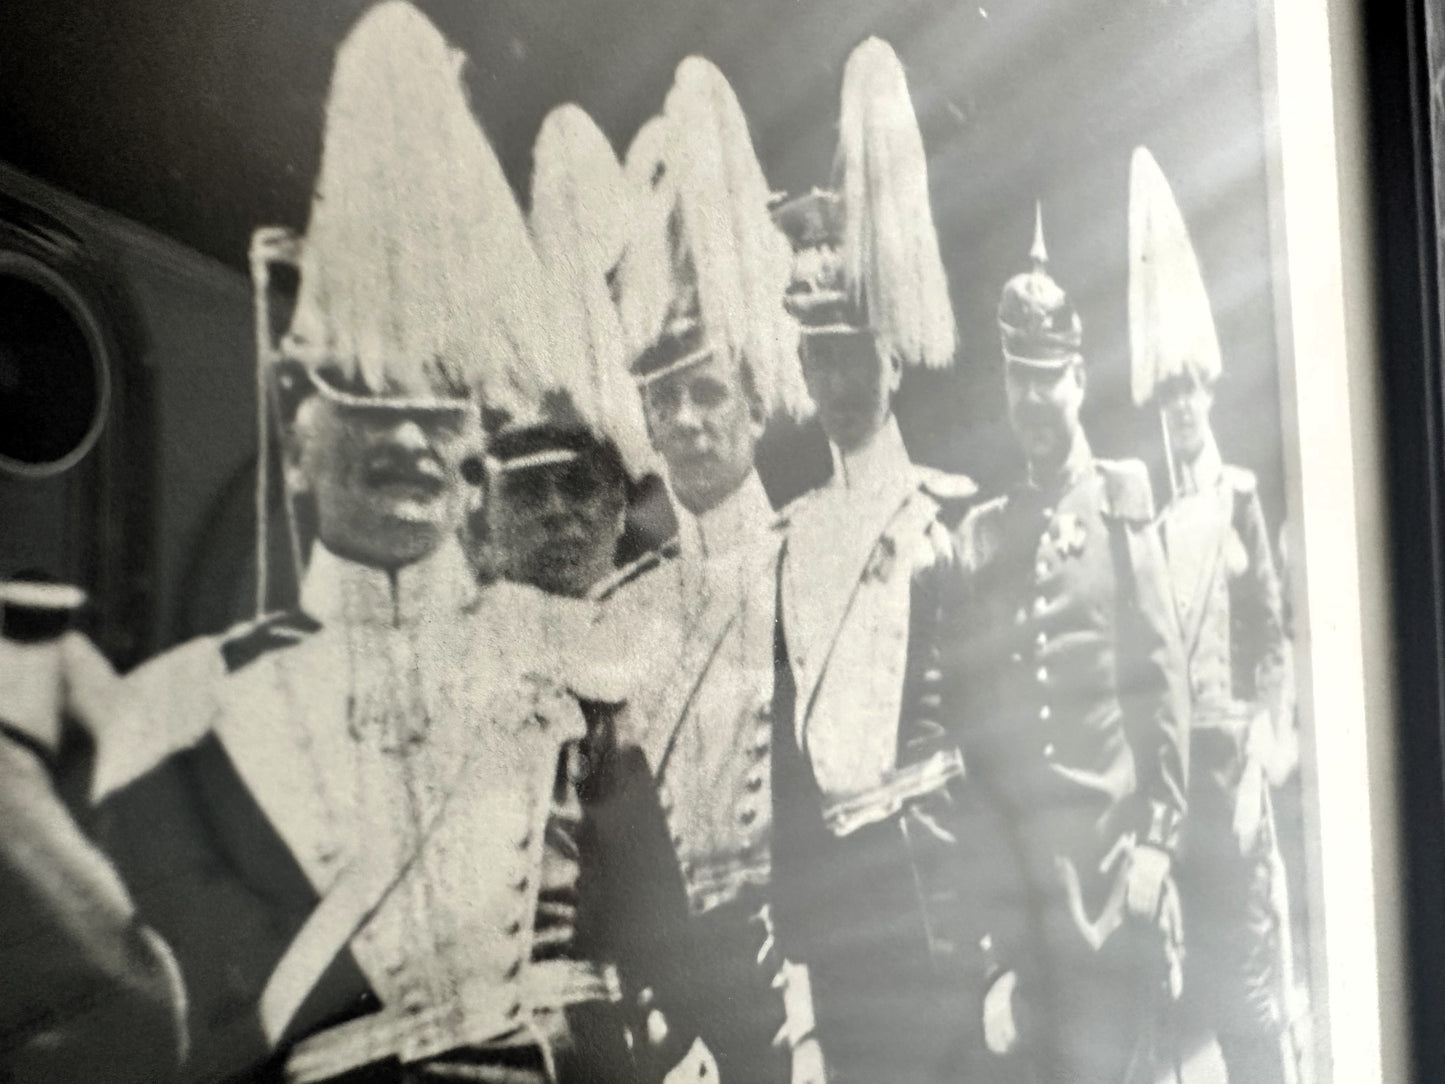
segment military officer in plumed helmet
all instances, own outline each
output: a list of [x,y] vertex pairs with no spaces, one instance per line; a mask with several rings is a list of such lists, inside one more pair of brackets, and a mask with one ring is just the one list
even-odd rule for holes
[[[611,581],[626,523],[629,500],[658,466],[646,435],[640,401],[626,374],[623,330],[607,284],[621,256],[627,227],[628,182],[607,138],[582,108],[570,103],[554,108],[545,118],[534,146],[529,226],[548,303],[538,307],[546,348],[532,352],[509,372],[510,407],[494,407],[489,415],[488,486],[482,550],[487,572],[567,598],[584,599]],[[589,607],[571,607],[584,620]]]
[[1167,447],[1171,489],[1159,524],[1187,660],[1191,700],[1189,816],[1179,876],[1188,949],[1184,974],[1186,1002],[1198,1022],[1216,1034],[1231,1084],[1285,1084],[1295,1079],[1296,1062],[1289,1028],[1290,978],[1288,897],[1270,793],[1293,770],[1294,738],[1281,586],[1253,472],[1223,462],[1209,417],[1223,365],[1208,298],[1184,221],[1162,170],[1146,148],[1136,149],[1131,172],[1131,314],[1136,399],[1158,411]]
[[775,714],[776,895],[780,945],[808,970],[821,1050],[832,1080],[966,1080],[982,1048],[979,1011],[987,967],[980,945],[987,933],[984,897],[999,884],[978,878],[978,854],[989,852],[994,873],[1006,867],[1007,840],[971,795],[953,726],[958,710],[950,644],[957,619],[955,554],[951,534],[977,491],[968,479],[917,466],[909,456],[891,405],[907,370],[950,366],[955,348],[955,327],[929,201],[923,148],[901,63],[888,45],[874,37],[856,48],[844,68],[837,186],[792,199],[775,210],[797,249],[786,301],[801,323],[800,365],[831,448],[834,472],[826,485],[791,504],[779,583],[779,678]]
[[[537,287],[525,274],[526,226],[461,89],[459,56],[412,6],[394,1],[369,10],[340,48],[332,82],[320,180],[299,262],[300,291],[273,380],[289,490],[313,503],[317,526],[296,609],[175,649],[129,678],[141,715],[104,765],[106,838],[142,911],[174,948],[187,984],[194,1051],[186,1075],[198,1079],[275,1073],[290,1081],[383,1080],[631,1081],[640,1077],[651,1034],[632,1010],[644,988],[656,1012],[671,984],[659,970],[687,963],[669,931],[685,916],[684,899],[643,756],[615,742],[608,708],[589,695],[587,681],[540,637],[520,642],[466,561],[459,530],[475,498],[463,464],[481,451],[480,390],[498,384],[497,355],[527,343],[524,321]],[[416,217],[417,201],[438,213]]]
[[998,311],[1010,423],[1026,458],[1027,478],[1004,495],[969,512],[957,536],[965,596],[959,658],[964,669],[964,751],[971,777],[986,788],[1022,849],[1027,882],[1012,911],[1025,921],[995,936],[993,981],[984,999],[985,1036],[991,1051],[1030,1063],[1045,1081],[1119,1084],[1147,1063],[1150,1004],[1169,993],[1179,910],[1171,876],[1186,810],[1187,689],[1166,564],[1157,539],[1149,480],[1142,463],[1096,459],[1078,417],[1086,386],[1082,324],[1070,300],[1048,272],[1040,214],[1032,254],[1033,268],[1006,283]]
[[793,356],[797,332],[781,303],[790,265],[790,246],[767,215],[769,192],[739,105],[723,73],[700,57],[681,62],[661,114],[642,128],[627,155],[636,210],[614,286],[631,346],[629,361],[652,446],[662,462],[678,525],[677,537],[619,574],[601,593],[600,653],[615,661],[629,654],[637,661],[623,724],[645,750],[655,774],[706,965],[696,976],[694,1006],[708,1052],[696,1050],[673,1079],[697,1079],[710,1054],[723,1081],[787,1081],[793,1069],[786,995],[795,990],[774,949],[770,901],[772,862],[771,773],[775,568],[782,534],[753,460],[756,444],[773,416],[800,409],[806,398]]

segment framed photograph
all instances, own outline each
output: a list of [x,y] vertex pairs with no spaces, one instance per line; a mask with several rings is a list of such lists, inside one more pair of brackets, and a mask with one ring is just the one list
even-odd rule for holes
[[1399,1080],[1431,1061],[1429,1008],[1444,962],[1445,851],[1442,822],[1441,319],[1429,134],[1440,131],[1440,12],[1249,0],[648,2],[120,0],[100,19],[81,0],[11,1],[0,51],[0,873],[0,1077],[9,1080],[608,1081],[1290,1084]]

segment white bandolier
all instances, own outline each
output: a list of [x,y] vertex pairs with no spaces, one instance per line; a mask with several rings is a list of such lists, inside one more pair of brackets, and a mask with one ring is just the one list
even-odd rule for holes
[[963,762],[950,728],[952,709],[945,654],[954,563],[951,533],[976,491],[969,479],[914,465],[893,412],[893,399],[908,369],[944,370],[954,361],[956,329],[929,200],[925,153],[902,65],[889,45],[874,37],[857,46],[845,66],[834,186],[783,202],[774,213],[797,249],[786,303],[802,324],[800,364],[832,451],[832,479],[791,505],[780,577],[780,619],[789,687],[778,700],[778,922],[784,950],[808,964],[828,1071],[841,1080],[911,1079],[955,1063],[982,987],[983,967],[964,962],[976,935],[960,939],[962,851],[956,846]]
[[1295,753],[1288,656],[1281,589],[1254,474],[1223,462],[1210,422],[1214,391],[1222,372],[1221,351],[1204,282],[1185,223],[1164,173],[1147,148],[1133,152],[1130,195],[1130,310],[1135,402],[1158,410],[1170,474],[1170,494],[1159,520],[1188,668],[1191,701],[1189,810],[1178,877],[1184,906],[1186,1003],[1217,1036],[1231,1083],[1292,1084],[1298,1071],[1289,1010],[1294,998],[1286,876],[1279,850],[1270,791],[1293,771]]
[[[642,127],[627,157],[626,171],[633,185],[627,247],[615,281],[620,312],[630,340],[630,370],[636,381],[653,447],[663,462],[678,524],[677,538],[619,575],[604,593],[601,651],[631,654],[640,680],[633,683],[625,731],[643,747],[657,777],[660,796],[708,962],[695,994],[706,1042],[724,1081],[786,1081],[790,1072],[787,1043],[774,1041],[785,1021],[766,905],[771,862],[770,761],[775,569],[780,539],[775,513],[754,466],[754,447],[771,416],[800,411],[806,399],[791,356],[797,333],[781,302],[789,266],[788,244],[766,214],[769,192],[733,91],[718,68],[696,56],[681,63],[661,115]],[[696,1051],[678,1072],[698,1076]]]
[[[528,371],[512,354],[535,348],[538,289],[525,222],[463,92],[460,57],[412,5],[390,1],[367,11],[339,49],[328,100],[321,170],[304,240],[262,230],[254,250],[261,329],[270,331],[268,267],[295,258],[300,291],[283,341],[261,337],[262,444],[274,424],[282,435],[288,504],[309,503],[317,529],[307,553],[297,607],[168,652],[128,678],[132,714],[101,762],[107,840],[143,912],[174,946],[187,984],[194,1053],[186,1075],[205,1079],[269,1071],[293,1081],[327,1081],[365,1070],[368,1079],[417,1081],[489,1073],[542,1082],[637,1078],[621,1000],[633,985],[666,994],[668,980],[647,974],[647,960],[686,962],[667,925],[686,911],[641,753],[616,747],[605,707],[590,701],[536,623],[519,620],[510,596],[479,589],[459,535],[478,498],[466,464],[482,453],[481,407],[510,401],[506,373]],[[630,915],[646,915],[647,930],[627,926]]]

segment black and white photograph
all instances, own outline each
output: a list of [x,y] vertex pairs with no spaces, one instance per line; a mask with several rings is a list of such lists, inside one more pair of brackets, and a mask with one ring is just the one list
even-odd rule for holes
[[1366,786],[1364,612],[1347,410],[1335,161],[1326,17],[1282,0],[593,0],[51,0],[9,3],[0,23],[0,1081],[603,1084],[1346,1084],[1380,1078],[1369,836],[1327,827],[1389,804]]

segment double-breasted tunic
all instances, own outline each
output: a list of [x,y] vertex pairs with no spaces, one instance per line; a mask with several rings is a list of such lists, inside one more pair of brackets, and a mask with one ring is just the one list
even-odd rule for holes
[[1020,972],[1021,1016],[1035,1027],[1046,1079],[1117,1080],[1134,1051],[1141,982],[1152,980],[1124,918],[1123,877],[1131,846],[1146,844],[1175,852],[1186,807],[1188,698],[1183,660],[1147,476],[1141,463],[1096,460],[1080,431],[1058,478],[1025,485],[972,511],[959,530],[964,626],[957,648],[963,684],[963,742],[973,779],[990,793],[1023,854],[1026,882],[995,936],[1000,968]]

